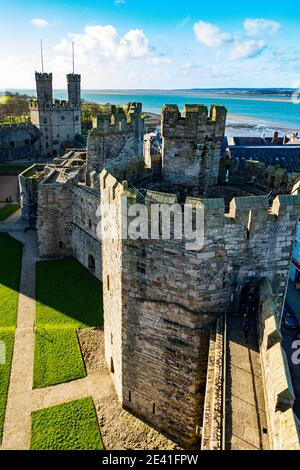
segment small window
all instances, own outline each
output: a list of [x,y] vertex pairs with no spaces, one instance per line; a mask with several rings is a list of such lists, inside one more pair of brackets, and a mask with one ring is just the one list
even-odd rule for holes
[[10,147],[14,148],[15,146],[15,142],[13,141],[10,142]]
[[76,122],[80,121],[79,120],[79,116],[76,116],[75,119]]
[[45,124],[47,124],[47,119],[45,117],[43,120],[44,125]]
[[95,270],[95,257],[94,259],[93,255],[89,254],[88,257],[88,267],[90,271],[94,272]]
[[156,411],[156,406],[154,402],[153,404],[152,411],[154,415]]
[[63,249],[64,247],[64,245],[62,241],[59,241],[59,249]]
[[64,121],[65,120],[65,116],[61,116],[61,120]]
[[110,279],[108,274],[107,276],[107,289],[109,292],[110,288]]
[[25,139],[25,145],[29,145],[30,143],[29,139]]
[[113,345],[113,334],[111,332],[111,345]]
[[145,274],[146,270],[145,269],[145,265],[143,263],[139,262],[138,261],[137,267],[137,271],[142,274]]
[[130,392],[129,390],[128,399],[130,403],[132,400],[131,390]]
[[90,230],[92,227],[92,223],[90,219],[89,220],[89,226]]
[[110,369],[111,373],[114,373],[114,364],[113,359],[111,356],[110,363]]

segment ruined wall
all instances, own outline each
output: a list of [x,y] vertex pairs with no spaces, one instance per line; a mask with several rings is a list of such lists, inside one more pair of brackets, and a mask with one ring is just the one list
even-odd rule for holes
[[94,128],[89,134],[87,148],[87,173],[94,171],[100,173],[102,169],[111,166],[135,156],[141,156],[143,152],[144,123],[141,116],[142,108],[140,103],[129,103],[126,109],[111,106],[110,113],[98,116],[94,123]]
[[162,156],[162,160],[163,176],[165,180],[178,185],[184,186],[199,193],[199,187],[205,191],[208,187],[217,184],[218,180],[221,146],[224,136],[227,110],[221,106],[212,106],[208,117],[208,111],[206,106],[200,105],[185,105],[183,115],[180,114],[176,105],[167,105],[163,108],[162,115],[162,135],[163,139]]
[[273,301],[273,293],[270,285],[267,281],[263,281],[260,286],[259,313],[259,319],[258,323],[259,329],[260,351],[266,406],[268,425],[268,432],[271,448],[273,450],[300,450],[300,424],[293,410],[295,397],[287,359],[285,352],[281,344],[281,335],[275,308]]
[[[120,240],[114,243],[103,241],[103,266],[111,281],[109,291],[104,281],[105,332],[107,353],[116,365],[114,375],[119,396],[124,406],[167,433],[189,446],[197,442],[196,427],[202,425],[210,325],[223,313],[232,309],[232,301],[238,310],[241,289],[246,284],[267,277],[275,289],[278,307],[281,307],[286,285],[296,222],[300,209],[300,197],[278,196],[270,211],[267,197],[253,197],[237,198],[232,201],[229,214],[224,214],[224,201],[220,199],[188,199],[189,203],[196,205],[202,202],[205,208],[204,229],[204,248],[199,251],[187,251],[184,240]],[[103,171],[101,176],[102,182],[102,195],[113,204],[119,204],[117,192],[125,189],[112,176]],[[172,203],[176,202],[176,195],[152,192],[146,194],[146,201]],[[108,214],[104,219],[104,227],[115,227],[114,217]],[[138,194],[129,191],[129,201],[136,203]],[[112,333],[114,346],[110,345]]]
[[0,125],[0,162],[12,161],[21,159],[28,160],[38,158],[40,151],[40,141],[41,137],[39,129],[31,123],[20,123],[22,124],[4,125]]
[[72,238],[73,256],[101,281],[102,277],[102,267],[101,244],[97,236],[97,225],[99,221],[99,217],[97,215],[97,211],[99,204],[99,192],[96,191],[83,185],[75,185],[73,189],[73,198],[72,211],[73,209]]

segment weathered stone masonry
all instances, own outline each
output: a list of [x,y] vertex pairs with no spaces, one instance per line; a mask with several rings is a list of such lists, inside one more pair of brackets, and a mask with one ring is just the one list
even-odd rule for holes
[[[240,290],[246,284],[266,277],[274,286],[278,306],[282,305],[288,271],[295,226],[299,212],[300,197],[278,196],[269,210],[268,197],[255,197],[237,198],[232,201],[229,214],[224,214],[224,201],[219,199],[201,200],[205,208],[205,244],[201,252],[187,251],[184,242],[180,240],[130,240],[102,240],[103,274],[107,280],[104,284],[104,296],[106,360],[112,367],[117,390],[123,406],[187,445],[197,442],[196,427],[201,426],[205,388],[209,333],[209,327],[221,314],[232,309],[232,300],[238,304]],[[129,191],[104,170],[101,176],[101,202],[121,204],[120,194],[127,195],[132,202],[137,200],[137,193]],[[122,227],[115,227],[115,220],[108,214],[102,221],[103,230],[115,228],[120,231]]]
[[163,108],[162,115],[162,121],[163,153],[162,164],[164,181],[168,181],[176,186],[184,186],[197,193],[200,186],[206,191],[207,187],[218,184],[219,165],[222,141],[224,136],[227,110],[222,106],[212,106],[209,115],[207,107],[202,105],[185,105],[182,117],[176,105],[167,105]]

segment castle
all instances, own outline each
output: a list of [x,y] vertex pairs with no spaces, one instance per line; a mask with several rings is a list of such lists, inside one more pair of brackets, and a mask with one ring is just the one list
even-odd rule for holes
[[76,74],[67,74],[68,96],[68,101],[53,99],[52,74],[35,72],[37,95],[37,99],[30,101],[29,106],[31,123],[41,130],[41,153],[45,156],[61,155],[63,148],[63,144],[69,143],[69,145],[77,139],[75,138],[81,135],[81,113],[80,109],[81,103],[81,91],[80,87],[81,79],[80,75]]
[[[208,366],[211,329],[225,314],[239,309],[241,294],[244,287],[266,281],[270,287],[276,316],[280,314],[284,299],[296,226],[300,211],[300,196],[259,194],[254,187],[241,188],[226,184],[220,175],[220,157],[226,122],[226,108],[212,105],[210,112],[202,105],[186,105],[181,115],[176,105],[166,105],[162,112],[162,151],[152,156],[148,142],[143,156],[143,124],[141,103],[130,103],[125,107],[107,106],[97,118],[88,139],[87,152],[72,148],[62,157],[55,158],[52,164],[33,166],[19,176],[23,217],[37,228],[40,256],[48,258],[73,255],[103,282],[105,356],[122,406],[188,447],[198,444],[205,417]],[[121,213],[137,203],[146,209],[157,203],[171,207],[188,205],[195,209],[201,205],[204,209],[204,246],[200,251],[187,250],[184,239],[133,239],[123,236],[125,228]],[[54,133],[66,133],[66,129],[59,130],[64,106],[50,106],[50,76],[40,74],[37,78],[45,107],[35,106],[38,119],[46,127],[50,118],[56,130],[43,131],[45,148],[55,150]],[[76,97],[67,108],[72,116],[76,116],[78,102]],[[148,227],[153,223],[149,218]]]

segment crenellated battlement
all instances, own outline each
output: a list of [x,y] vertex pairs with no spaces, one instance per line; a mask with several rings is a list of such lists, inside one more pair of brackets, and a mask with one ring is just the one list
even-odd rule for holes
[[91,135],[99,135],[103,133],[107,134],[112,133],[123,133],[135,131],[140,124],[142,109],[142,103],[132,102],[134,103],[128,103],[128,105],[123,107],[119,107],[114,105],[104,106],[103,113],[99,114],[93,121],[93,130],[91,131]]
[[35,77],[36,81],[50,81],[52,82],[53,77],[52,73],[45,73],[35,72]]
[[73,110],[73,106],[68,102],[69,101],[56,99],[52,101],[52,104],[41,104],[36,100],[30,100],[29,103],[29,109],[32,110],[48,111]]
[[219,139],[224,137],[227,111],[224,106],[211,106],[209,114],[206,106],[199,104],[192,105],[189,104],[184,106],[182,116],[177,105],[165,105],[162,111],[162,136],[171,139],[176,138],[195,139],[199,140],[205,137],[211,139]]
[[72,74],[67,74],[67,80],[68,84],[70,82],[79,82],[80,84],[81,80],[81,76],[80,74],[76,74],[70,73]]

